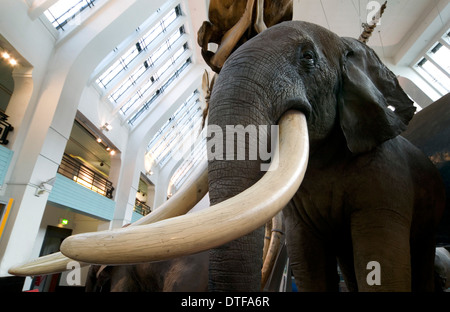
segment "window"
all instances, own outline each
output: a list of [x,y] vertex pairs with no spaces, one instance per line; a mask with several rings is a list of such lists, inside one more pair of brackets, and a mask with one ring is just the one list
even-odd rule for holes
[[64,26],[68,24],[72,20],[76,18],[81,12],[88,8],[94,7],[94,3],[97,0],[61,0],[57,2],[46,11],[43,13],[56,29],[64,30]]
[[[148,69],[153,68],[158,68],[155,75],[152,77],[154,82],[177,60],[171,57],[170,51],[173,47],[173,45],[169,43],[170,37],[166,43],[158,48],[157,52],[156,52],[142,63],[129,75],[128,80],[114,90],[112,94],[109,96],[110,100],[117,103],[119,99],[131,86],[136,84],[140,78]],[[180,51],[182,52],[187,49],[187,46],[180,46],[174,56],[179,55],[177,52]],[[181,29],[175,33],[178,35],[177,39],[181,38]],[[128,68],[124,67],[124,71]]]
[[[100,86],[106,89],[109,83],[119,74],[123,71],[127,70],[128,65],[144,50],[148,48],[158,37],[163,37],[164,33],[167,29],[177,17],[176,12],[182,12],[179,10],[172,9],[166,16],[141,38],[140,38],[138,42],[120,57],[111,67],[106,70],[104,74],[100,76],[97,82]],[[159,51],[159,57],[165,51],[163,50]],[[153,60],[155,61],[158,59],[153,56]],[[175,19],[171,16],[175,15]],[[184,27],[183,32],[184,34]]]
[[[202,121],[202,113],[199,96],[199,92],[197,90],[189,96],[189,97],[166,122],[155,135],[150,142],[147,149],[147,153],[151,155],[150,157],[157,166],[162,167],[173,157],[174,153],[179,153],[183,154],[184,150],[189,150],[201,131]],[[186,155],[178,155],[180,158]]]
[[449,46],[450,40],[450,31],[448,31],[439,39],[439,41],[434,43],[428,51],[417,63],[414,67],[424,79],[425,78],[442,96],[450,92],[450,50]]
[[176,190],[178,190],[182,187],[184,183],[194,170],[196,168],[198,168],[201,162],[207,161],[206,140],[206,136],[196,145],[190,154],[182,164],[178,168],[175,172],[170,181],[171,185],[175,186]]
[[191,63],[191,53],[188,44],[188,37],[185,33],[184,20],[180,4],[171,1],[162,9],[157,10],[147,21],[136,30],[138,35],[133,44],[121,52],[117,47],[111,55],[116,59],[109,67],[100,72],[96,81],[97,86],[102,90],[111,104],[115,107],[115,111],[120,113],[130,126],[134,126],[154,104],[160,96],[180,75]]
[[[132,115],[128,122],[131,126],[135,124],[143,114],[144,112],[148,110],[160,95],[171,85],[188,66],[188,65],[192,63],[190,58],[188,58],[174,73],[169,77],[161,87],[161,88],[157,89],[150,98],[150,99],[143,104],[136,113]],[[126,114],[126,112],[122,113]]]

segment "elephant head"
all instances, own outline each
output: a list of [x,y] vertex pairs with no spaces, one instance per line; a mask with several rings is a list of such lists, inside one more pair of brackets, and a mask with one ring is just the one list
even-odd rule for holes
[[[205,210],[151,224],[100,233],[90,233],[65,239],[61,247],[62,252],[70,258],[91,263],[110,264],[132,263],[161,260],[210,249],[209,288],[215,291],[260,291],[264,231],[262,226],[288,204],[298,194],[308,161],[308,171],[328,167],[338,159],[350,160],[374,150],[379,146],[396,137],[405,129],[415,110],[412,102],[399,86],[395,76],[366,45],[354,39],[342,38],[322,27],[308,22],[283,22],[269,28],[239,47],[226,61],[216,81],[211,95],[209,113],[208,174],[210,199],[213,206]],[[252,152],[261,145],[275,150],[270,171],[261,170],[269,159],[260,153],[254,158]],[[279,125],[279,147],[275,148],[272,132],[266,126]],[[244,154],[239,154],[242,141]],[[256,133],[257,141],[249,140]]]

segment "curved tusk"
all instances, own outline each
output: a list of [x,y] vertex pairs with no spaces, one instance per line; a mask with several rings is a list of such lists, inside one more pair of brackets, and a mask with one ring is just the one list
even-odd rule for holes
[[[71,262],[75,260],[69,259],[60,252],[55,253],[51,254],[37,258],[26,263],[18,266],[12,267],[8,270],[8,273],[13,275],[20,276],[33,276],[51,274],[60,273],[71,269]],[[86,263],[79,263],[81,268],[89,264]]]
[[[206,163],[197,171],[198,175],[194,182],[182,188],[172,196],[169,200],[146,216],[145,216],[128,226],[138,226],[152,223],[177,216],[183,215],[191,209],[205,196],[208,191],[208,182],[207,165]],[[70,264],[74,260],[65,256],[60,251],[52,254],[40,257],[24,264],[10,268],[7,273],[18,276],[33,276],[59,273],[71,269]],[[90,263],[83,262],[79,264],[81,267],[90,265]]]
[[186,215],[165,220],[152,224],[94,233],[89,233],[72,236],[65,239],[61,246],[61,251],[70,258],[85,262],[115,265],[164,260],[185,255],[199,252],[216,247],[245,235],[262,226],[286,205],[298,189],[306,171],[309,153],[308,133],[305,115],[297,111],[290,111],[282,117],[280,124],[280,145],[272,163],[277,165],[277,169],[272,167],[256,184],[234,197],[201,211]]
[[267,248],[266,257],[264,258],[263,265],[261,272],[261,290],[263,290],[272,272],[281,246],[281,242],[284,235],[283,228],[283,217],[281,212],[276,215],[276,216],[272,218],[272,225],[270,229],[270,242]]

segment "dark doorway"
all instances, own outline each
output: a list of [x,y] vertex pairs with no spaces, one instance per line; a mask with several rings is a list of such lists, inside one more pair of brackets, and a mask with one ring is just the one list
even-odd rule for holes
[[[47,226],[46,232],[39,256],[44,256],[52,253],[59,252],[61,243],[64,239],[72,234],[72,230],[68,229],[51,226]],[[52,275],[48,275],[38,276],[33,279],[31,286],[31,290],[37,290],[40,292],[54,292],[58,286],[61,274],[54,274]]]

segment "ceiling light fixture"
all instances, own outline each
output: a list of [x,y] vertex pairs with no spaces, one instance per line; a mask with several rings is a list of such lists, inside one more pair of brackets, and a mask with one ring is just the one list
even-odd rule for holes
[[18,64],[17,60],[11,57],[11,56],[7,51],[3,51],[1,54],[2,58],[9,62],[10,65],[15,66]]
[[112,130],[112,126],[110,124],[106,123],[101,127],[101,130],[110,131]]

